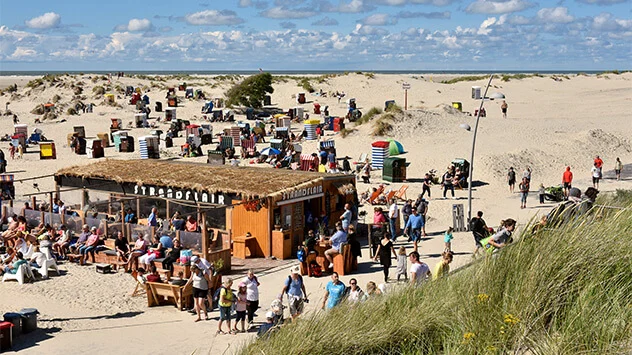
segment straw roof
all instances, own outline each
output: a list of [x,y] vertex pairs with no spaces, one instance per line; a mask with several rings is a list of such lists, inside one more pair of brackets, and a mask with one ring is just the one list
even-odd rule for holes
[[286,169],[273,169],[246,167],[218,166],[196,163],[188,163],[159,160],[117,160],[109,159],[88,165],[67,167],[57,171],[56,176],[61,176],[110,180],[120,183],[130,183],[144,185],[164,186],[179,189],[188,189],[213,193],[235,194],[240,195],[244,199],[267,197],[278,197],[285,191],[312,186],[319,183],[323,180],[324,174],[320,173],[290,170]]

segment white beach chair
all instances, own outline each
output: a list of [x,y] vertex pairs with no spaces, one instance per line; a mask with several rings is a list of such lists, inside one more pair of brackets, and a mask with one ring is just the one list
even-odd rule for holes
[[17,270],[16,274],[5,273],[2,279],[2,282],[5,282],[7,280],[16,280],[20,285],[24,284],[24,281],[30,278],[30,279],[34,279],[34,277],[32,273],[30,268],[25,264],[24,264],[20,266],[21,267]]
[[42,277],[43,279],[48,278],[49,269],[51,269],[55,271],[57,275],[60,275],[58,267],[55,260],[53,259],[47,259],[44,265],[39,268],[37,268],[31,267],[32,270],[36,270]]

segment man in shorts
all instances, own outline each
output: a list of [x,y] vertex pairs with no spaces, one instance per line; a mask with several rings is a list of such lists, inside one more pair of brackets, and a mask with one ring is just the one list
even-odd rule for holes
[[291,273],[286,280],[280,296],[278,300],[282,300],[283,295],[287,293],[290,313],[293,321],[295,319],[303,313],[304,303],[307,299],[307,295],[302,277],[300,274],[300,270],[299,266],[296,266],[291,269]]
[[572,188],[573,172],[572,174],[570,166],[567,166],[565,171],[563,174],[562,182],[563,184],[564,194],[567,198],[570,189]]
[[507,175],[507,179],[510,193],[513,193],[516,181],[516,174],[513,167],[510,167]]
[[418,251],[418,242],[421,238],[421,231],[424,224],[422,215],[420,215],[416,207],[413,206],[412,213],[409,217],[404,230],[404,234],[408,234],[413,242],[414,251]]

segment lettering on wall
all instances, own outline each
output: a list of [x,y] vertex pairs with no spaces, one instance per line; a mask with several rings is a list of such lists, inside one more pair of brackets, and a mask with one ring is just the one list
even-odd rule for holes
[[320,186],[316,186],[304,188],[282,193],[282,201],[291,200],[300,198],[308,196],[315,195],[319,194],[323,192],[323,185],[318,185]]
[[169,199],[190,201],[202,203],[225,205],[230,204],[230,198],[220,193],[213,194],[206,192],[200,192],[193,190],[183,190],[147,185],[140,185],[136,184],[134,187],[134,194],[143,196],[164,198]]

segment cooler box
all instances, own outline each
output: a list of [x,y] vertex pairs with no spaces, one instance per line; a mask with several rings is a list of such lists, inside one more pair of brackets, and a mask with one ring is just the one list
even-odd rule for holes
[[37,316],[39,313],[37,309],[33,308],[25,308],[19,311],[22,316],[22,332],[27,333],[31,332],[37,329]]
[[406,180],[406,158],[389,157],[384,159],[382,177],[383,180],[393,182],[402,182]]

